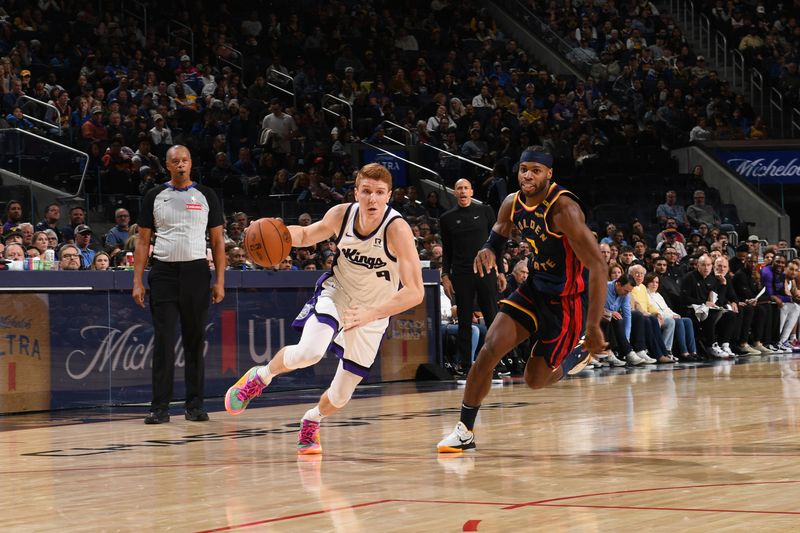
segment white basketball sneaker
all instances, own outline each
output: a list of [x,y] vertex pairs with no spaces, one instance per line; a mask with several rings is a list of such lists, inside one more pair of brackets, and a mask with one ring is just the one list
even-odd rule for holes
[[466,427],[460,420],[451,434],[446,437],[437,444],[437,449],[438,453],[459,453],[467,450],[476,448],[474,440],[474,433],[466,428]]

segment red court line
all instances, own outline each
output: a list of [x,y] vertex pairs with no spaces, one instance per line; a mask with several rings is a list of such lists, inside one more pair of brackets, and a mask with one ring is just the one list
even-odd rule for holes
[[768,481],[754,482],[724,483],[697,485],[692,485],[669,487],[660,487],[641,489],[635,489],[615,491],[592,493],[555,498],[535,501],[512,505],[504,508],[504,510],[520,508],[520,507],[537,505],[560,501],[599,496],[634,493],[664,491],[687,489],[707,488],[741,486],[758,485],[783,484],[799,484],[800,480],[785,480],[783,481]]
[[592,505],[570,504],[546,504],[536,504],[535,507],[556,507],[579,508],[614,509],[639,510],[671,511],[721,513],[767,514],[782,515],[800,515],[800,511],[775,511],[757,510],[735,509],[720,509],[698,508],[655,507],[645,506],[641,507],[637,506]]
[[484,505],[505,506],[514,505],[509,503],[499,502],[464,501],[435,500],[415,499],[391,499],[386,502],[408,503],[419,503],[442,504],[451,504],[474,505]]
[[285,516],[262,520],[246,523],[238,524],[200,531],[196,533],[211,533],[248,527],[270,523],[311,516],[347,509],[354,509],[389,502],[392,500],[378,500],[364,503],[327,509],[305,513]]
[[480,520],[470,520],[466,522],[465,522],[462,528],[463,533],[464,532],[473,532],[478,531],[478,524],[482,521]]
[[[299,514],[273,518],[247,523],[230,525],[217,528],[199,531],[195,533],[212,533],[222,531],[226,531],[269,523],[311,516],[342,510],[353,509],[379,504],[390,503],[420,503],[443,504],[480,505],[502,506],[510,504],[502,502],[455,501],[435,500],[409,499],[386,499],[381,500],[346,506]],[[477,523],[479,519],[474,526],[477,527]],[[476,529],[468,531],[476,531]]]

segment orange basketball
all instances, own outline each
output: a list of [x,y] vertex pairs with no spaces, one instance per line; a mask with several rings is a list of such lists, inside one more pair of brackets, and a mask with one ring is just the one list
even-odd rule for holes
[[247,229],[244,244],[245,251],[253,262],[265,268],[276,266],[290,253],[292,246],[292,240],[289,231],[281,220],[273,218],[262,218],[252,222]]

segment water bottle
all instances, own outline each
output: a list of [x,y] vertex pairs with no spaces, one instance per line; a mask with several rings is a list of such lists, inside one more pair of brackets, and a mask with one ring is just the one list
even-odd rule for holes
[[34,257],[33,259],[32,257],[32,262],[30,270],[35,271],[39,271],[43,269],[43,263],[39,257]]

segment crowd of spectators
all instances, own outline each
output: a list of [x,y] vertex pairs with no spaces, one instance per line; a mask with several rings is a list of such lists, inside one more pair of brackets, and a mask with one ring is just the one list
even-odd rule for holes
[[[654,124],[664,145],[677,146],[692,141],[717,140],[765,139],[769,136],[768,126],[744,96],[733,91],[728,80],[722,79],[719,72],[709,67],[705,57],[694,52],[682,29],[670,15],[662,12],[650,0],[634,0],[627,2],[566,2],[542,1],[530,2],[532,9],[541,20],[573,49],[567,57],[588,74],[587,82],[596,93],[620,102],[631,111],[638,122]],[[791,2],[786,2],[775,17],[784,22],[771,45],[791,47],[799,36],[791,9]],[[777,77],[793,79],[797,77],[796,68],[781,64],[773,73]],[[750,8],[742,2],[730,0],[724,13],[749,12]],[[601,100],[588,108],[589,117],[600,121],[605,116]],[[739,37],[748,31],[745,27],[736,29]],[[759,2],[760,9],[763,17],[764,2]],[[723,0],[716,0],[716,6],[723,6]],[[753,44],[745,41],[745,48]]]
[[753,2],[712,0],[707,0],[696,3],[696,8],[710,19],[715,28],[725,35],[730,48],[738,50],[744,56],[746,66],[759,69],[768,84],[778,89],[783,96],[785,108],[797,107],[800,102],[800,74],[798,68],[800,45],[800,25],[798,25],[798,6],[796,2],[767,0]]

